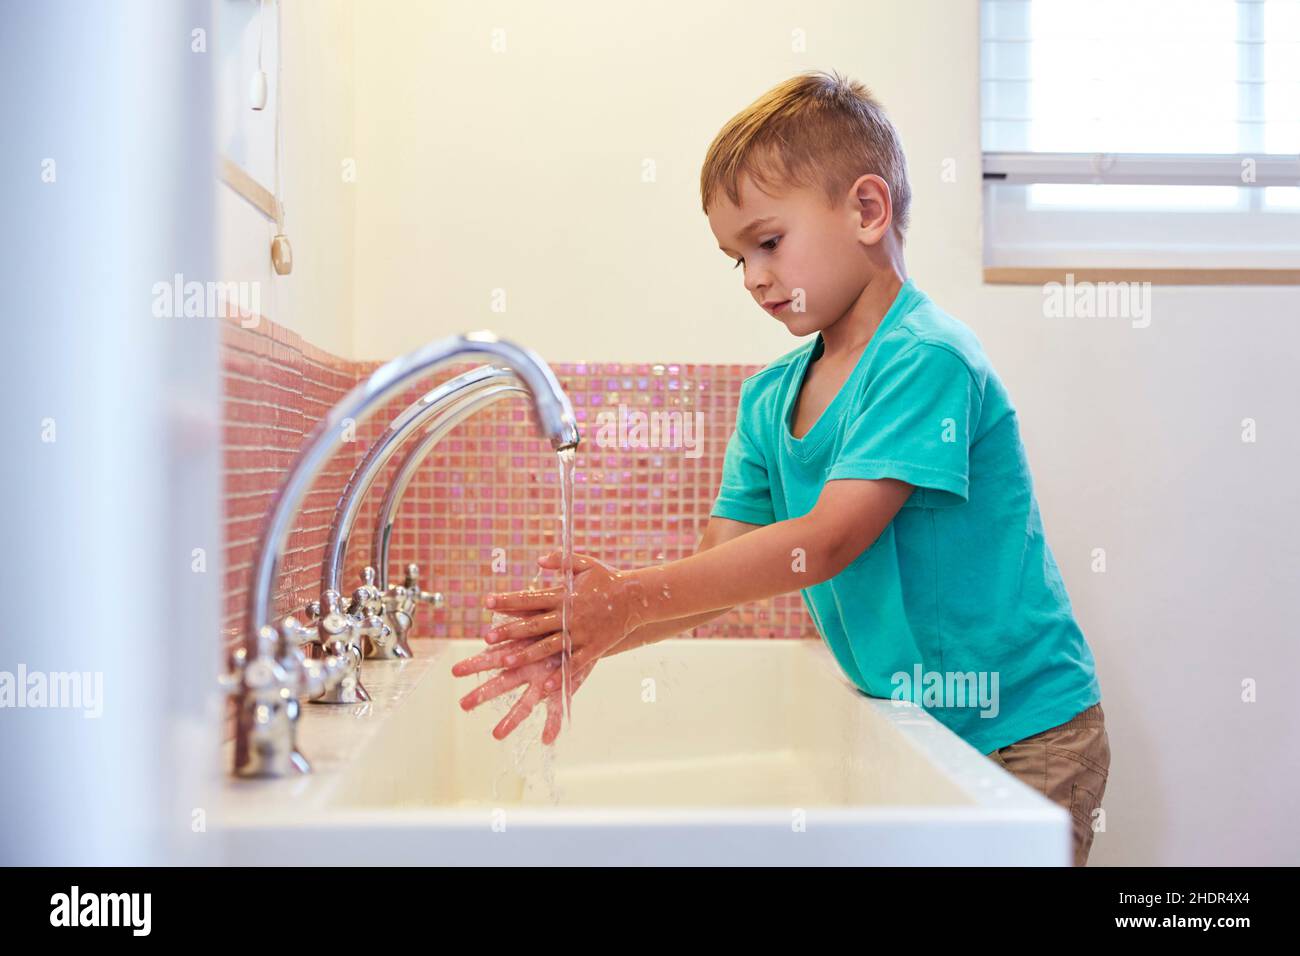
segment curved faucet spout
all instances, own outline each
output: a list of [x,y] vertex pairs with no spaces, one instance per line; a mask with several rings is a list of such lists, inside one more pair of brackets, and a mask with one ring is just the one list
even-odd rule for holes
[[479,410],[512,395],[527,395],[526,390],[505,374],[499,374],[482,380],[452,399],[422,437],[411,445],[398,466],[388,486],[378,512],[372,544],[371,563],[377,573],[379,590],[388,589],[389,556],[392,532],[402,500],[411,481],[422,462],[452,429]]
[[[446,410],[481,390],[504,382],[511,383],[516,393],[529,394],[513,369],[485,365],[471,370],[442,383],[398,414],[354,469],[342,493],[330,533],[322,565],[321,594],[344,591],[341,581],[349,540],[362,504],[371,487],[398,449],[419,430],[427,426],[430,432],[436,431]],[[380,590],[387,588],[387,582],[381,579]]]
[[516,373],[531,395],[540,429],[556,450],[576,446],[580,438],[572,406],[551,369],[531,350],[498,338],[488,331],[443,338],[385,364],[352,390],[318,423],[278,492],[259,549],[251,585],[244,643],[249,657],[257,655],[257,634],[262,626],[270,623],[272,597],[293,517],[314,480],[355,428],[407,387],[441,367],[454,361],[477,357],[501,363]]

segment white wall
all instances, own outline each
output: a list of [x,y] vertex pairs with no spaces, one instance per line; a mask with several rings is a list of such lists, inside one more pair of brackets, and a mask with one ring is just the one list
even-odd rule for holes
[[[353,6],[354,149],[357,160],[353,286],[327,268],[295,276],[316,298],[289,323],[328,349],[343,337],[357,358],[386,358],[449,332],[488,326],[557,360],[764,362],[794,345],[782,328],[755,308],[710,233],[698,203],[698,167],[721,123],[767,88],[803,68],[839,68],[866,82],[889,107],[907,148],[916,199],[907,258],[917,284],[978,332],[1019,408],[1048,535],[1097,658],[1113,748],[1107,831],[1096,841],[1093,863],[1293,863],[1300,858],[1300,830],[1288,800],[1300,777],[1296,710],[1287,696],[1299,661],[1290,600],[1300,589],[1297,399],[1300,293],[1296,288],[1156,289],[1151,327],[1139,330],[1116,320],[1045,320],[1040,290],[981,284],[977,4],[942,0],[850,2],[672,2],[630,9],[600,2],[431,4],[375,0]],[[298,171],[287,182],[299,258],[317,241],[345,262],[348,193],[327,182],[348,142],[345,66],[330,66],[333,95],[318,95],[298,110]],[[341,65],[349,42],[332,3],[321,16]],[[1259,703],[1239,702],[1245,678],[1259,681]],[[1258,419],[1258,442],[1240,442],[1241,420]],[[790,53],[795,29],[806,31],[808,53]],[[1089,568],[1095,547],[1107,551],[1106,573]],[[505,29],[506,53],[492,53],[493,28]],[[941,181],[941,162],[956,160],[957,182]],[[506,290],[506,312],[491,311],[492,290]],[[657,181],[640,181],[646,158],[656,161]]]

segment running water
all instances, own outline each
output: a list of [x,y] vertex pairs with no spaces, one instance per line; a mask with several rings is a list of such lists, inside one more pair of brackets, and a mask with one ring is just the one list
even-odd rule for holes
[[571,665],[572,644],[568,626],[573,590],[573,478],[576,455],[574,447],[566,447],[557,452],[561,498],[561,547],[562,551],[561,568],[565,589],[562,603],[561,630],[562,636],[561,683],[563,694],[563,718],[567,723],[571,718],[571,698],[573,693]]
[[[544,526],[545,519],[539,509],[536,523],[535,532],[532,537],[533,541],[541,542],[545,541]],[[543,568],[539,565],[533,578],[528,587],[529,590],[538,590],[542,589]],[[539,479],[536,471],[530,471],[530,482],[537,484]],[[540,496],[540,489],[536,489],[536,493]],[[533,493],[530,489],[530,498]]]

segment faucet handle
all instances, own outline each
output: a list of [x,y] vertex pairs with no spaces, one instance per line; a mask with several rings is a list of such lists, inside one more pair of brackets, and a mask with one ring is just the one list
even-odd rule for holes
[[309,659],[302,662],[298,685],[301,697],[308,699],[319,698],[339,684],[353,666],[346,656],[329,654],[322,659]]
[[323,592],[320,600],[312,603],[318,605],[319,616],[321,619],[330,615],[339,613],[339,609],[341,600],[340,592],[330,589]]
[[376,585],[376,572],[374,567],[367,565],[361,569],[360,576],[361,583],[356,593],[363,593],[367,595],[367,599],[372,601],[376,599],[381,593]]
[[379,597],[385,612],[391,614],[399,612],[408,612],[413,602],[408,596],[408,590],[405,586],[397,584],[390,584],[386,590],[380,593]]
[[404,585],[412,601],[431,605],[436,609],[442,608],[445,602],[444,595],[440,592],[427,592],[421,589],[418,582],[419,574],[419,566],[415,563],[409,563],[406,567],[406,574]]
[[366,566],[360,572],[361,584],[353,593],[351,601],[348,607],[348,612],[355,617],[366,617],[381,613],[383,609],[382,601],[383,593],[375,586],[376,572],[372,566]]
[[[355,670],[354,651],[349,644],[355,625],[349,617],[333,611],[321,621],[332,618],[331,623],[338,623],[342,628],[341,635],[327,632],[323,623],[304,625],[291,615],[281,619],[277,629],[263,628],[275,641],[274,657],[266,663],[274,666],[282,676],[282,684],[299,700],[316,700],[339,685]],[[324,604],[328,607],[336,607],[336,592],[326,592]],[[307,647],[320,656],[309,656],[303,649]]]
[[338,592],[331,589],[323,592],[321,602],[322,615],[315,626],[317,643],[329,653],[331,645],[335,643],[360,646],[361,628],[359,617],[341,610],[341,597]]
[[302,623],[295,617],[291,615],[283,618],[279,624],[280,645],[281,657],[289,649],[300,647],[318,641],[318,633],[314,627]]
[[238,692],[243,682],[243,674],[247,661],[246,648],[241,644],[228,656],[227,671],[217,676],[218,686],[221,691],[228,695]]
[[256,655],[250,658],[243,644],[232,651],[229,657],[229,670],[218,678],[219,687],[229,694],[236,694],[242,691],[265,691],[277,682],[284,682],[287,670],[279,652],[282,648],[279,636],[274,628],[265,625],[259,630]]
[[218,688],[225,694],[235,694],[240,690],[243,680],[243,671],[247,662],[247,649],[242,639],[242,630],[237,627],[224,628],[222,632],[223,643],[228,647],[234,647],[227,655],[225,671],[217,676]]

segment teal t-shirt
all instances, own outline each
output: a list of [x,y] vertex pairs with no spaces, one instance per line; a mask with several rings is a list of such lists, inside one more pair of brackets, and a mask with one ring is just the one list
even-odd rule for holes
[[1081,633],[1044,530],[1018,425],[1017,413],[974,332],[938,307],[908,279],[840,391],[806,435],[796,440],[789,427],[808,364],[822,353],[822,335],[771,363],[742,383],[737,425],[727,445],[720,491],[712,515],[760,525],[805,515],[813,508],[827,480],[894,478],[913,484],[916,490],[875,542],[835,577],[800,591],[814,623],[848,678],[866,695],[917,702],[983,754],[1065,722],[1101,698],[1092,652]]

